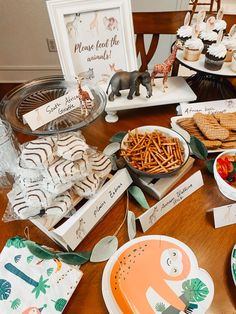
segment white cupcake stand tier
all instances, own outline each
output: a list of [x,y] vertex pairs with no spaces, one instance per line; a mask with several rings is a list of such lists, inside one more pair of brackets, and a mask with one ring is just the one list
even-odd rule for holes
[[[145,107],[149,107],[163,105],[181,103],[187,103],[193,101],[197,98],[195,94],[186,82],[183,77],[168,77],[168,87],[164,93],[163,90],[162,78],[155,79],[155,86],[153,86],[153,94],[151,98],[146,98],[147,92],[144,86],[140,86],[140,96],[134,96],[132,100],[127,100],[128,90],[121,91],[122,95],[121,97],[115,97],[114,101],[108,101],[105,110],[107,114],[105,117],[105,120],[110,123],[117,122],[119,118],[117,114],[118,111],[130,109],[136,109]],[[108,94],[109,96],[110,88]]]
[[[205,55],[201,54],[199,60],[194,62],[188,61],[183,58],[183,51],[178,50],[177,55],[177,59],[181,65],[185,66],[191,70],[198,72],[186,79],[187,82],[192,89],[198,96],[198,101],[203,101],[223,99],[228,99],[236,97],[236,91],[234,87],[227,78],[232,78],[236,77],[236,72],[233,72],[230,67],[232,62],[224,62],[222,67],[220,70],[214,71],[209,70],[204,67]],[[215,91],[213,96],[212,90]]]

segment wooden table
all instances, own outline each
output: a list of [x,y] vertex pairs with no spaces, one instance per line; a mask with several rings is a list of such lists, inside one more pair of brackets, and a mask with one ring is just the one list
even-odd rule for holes
[[[233,225],[218,229],[214,228],[212,213],[206,212],[211,208],[233,203],[219,192],[213,177],[206,170],[203,161],[196,160],[192,169],[182,180],[188,178],[191,174],[201,169],[205,185],[182,202],[163,217],[150,229],[145,234],[150,235],[161,234],[173,237],[187,244],[194,252],[201,268],[206,269],[212,277],[215,285],[215,293],[213,302],[207,314],[231,314],[236,313],[236,300],[235,296],[236,290],[231,276],[230,265],[230,257],[231,251],[236,241],[236,226]],[[95,122],[83,129],[83,133],[88,143],[95,146],[102,150],[108,143],[111,136],[119,131],[131,129],[143,125],[157,125],[169,127],[171,117],[176,115],[176,105],[161,106],[121,112],[119,122],[112,124],[106,123],[103,116],[99,117]],[[65,314],[102,314],[107,312],[102,296],[101,281],[105,262],[93,263],[89,262],[81,267],[84,275],[75,292],[64,311]],[[113,234],[123,219],[125,210],[126,198],[122,197],[104,218],[91,232],[75,251],[91,250],[102,237]],[[16,235],[24,236],[24,227],[29,226],[31,240],[59,249],[46,235],[28,221],[17,221],[6,223],[0,221],[1,236],[0,241],[0,250],[2,249],[7,239]],[[128,240],[126,227],[124,225],[118,235],[119,247]],[[0,191],[1,216],[4,212],[7,202],[6,191]],[[137,217],[143,212],[131,199],[129,208],[134,211]],[[17,134],[20,142],[26,141],[30,138],[22,134]],[[139,229],[136,237],[144,235]],[[157,202],[149,197],[150,204]]]

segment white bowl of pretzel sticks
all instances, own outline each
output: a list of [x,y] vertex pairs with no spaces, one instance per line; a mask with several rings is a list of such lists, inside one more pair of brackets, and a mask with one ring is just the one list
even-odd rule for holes
[[132,171],[141,176],[146,177],[159,178],[174,175],[187,161],[189,157],[189,148],[187,143],[183,137],[177,132],[165,127],[157,126],[141,126],[128,132],[121,142],[121,154]]

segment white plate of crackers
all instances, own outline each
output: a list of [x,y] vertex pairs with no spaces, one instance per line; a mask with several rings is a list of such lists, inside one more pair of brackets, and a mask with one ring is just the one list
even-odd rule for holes
[[182,135],[188,143],[190,140],[190,136],[195,136],[204,143],[209,153],[216,152],[221,152],[227,150],[236,148],[236,112],[219,112],[208,114],[198,112],[191,116],[177,116],[171,118],[171,125],[174,130]]
[[178,133],[168,128],[157,126],[142,126],[129,131],[123,139],[121,145],[121,153],[130,169],[140,176],[157,178],[166,177],[176,174],[188,160],[190,154],[188,145],[184,138]]

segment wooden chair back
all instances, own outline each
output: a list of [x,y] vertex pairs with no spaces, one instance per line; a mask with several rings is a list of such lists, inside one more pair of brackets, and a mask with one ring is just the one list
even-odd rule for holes
[[[178,28],[183,25],[185,15],[189,11],[176,11],[174,12],[134,12],[133,15],[134,32],[136,36],[136,48],[137,56],[141,55],[140,56],[141,62],[140,71],[144,71],[148,69],[148,65],[155,53],[158,53],[157,49],[159,40],[161,34],[175,35]],[[145,46],[145,35],[152,35],[150,45],[146,50]]]

